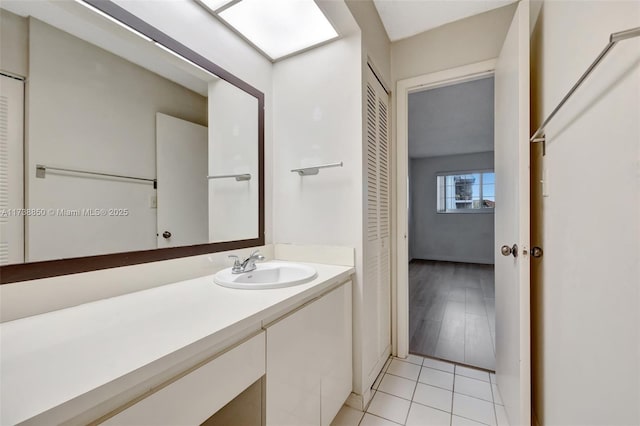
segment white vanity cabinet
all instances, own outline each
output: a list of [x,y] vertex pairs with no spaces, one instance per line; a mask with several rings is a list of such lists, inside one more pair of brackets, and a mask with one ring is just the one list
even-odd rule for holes
[[265,333],[262,332],[192,371],[112,417],[100,424],[136,426],[151,425],[199,425],[265,374]]
[[[267,290],[237,290],[214,285],[212,276],[206,276],[0,324],[1,345],[0,370],[10,373],[0,375],[0,386],[11,391],[0,394],[0,424],[100,424],[136,426],[151,425],[250,425],[296,426],[329,424],[352,390],[351,307],[351,276],[355,269],[349,266],[313,263],[318,275],[312,282],[286,288]],[[59,330],[66,330],[61,341]]]
[[266,426],[286,426],[329,425],[352,390],[352,305],[351,280],[308,304],[266,327],[267,346],[266,354]]

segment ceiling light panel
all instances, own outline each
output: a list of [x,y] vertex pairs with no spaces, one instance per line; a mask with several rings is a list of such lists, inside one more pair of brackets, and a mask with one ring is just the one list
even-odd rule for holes
[[218,16],[234,28],[247,39],[272,59],[275,60],[334,38],[338,35],[334,28],[313,0],[242,0],[219,13]]
[[234,0],[199,0],[203,5],[210,9],[210,10],[215,12],[217,10]]

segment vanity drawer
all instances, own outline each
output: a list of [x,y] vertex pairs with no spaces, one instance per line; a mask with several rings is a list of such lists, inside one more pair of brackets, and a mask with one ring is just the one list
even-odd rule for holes
[[109,425],[199,425],[265,374],[265,332],[261,332],[247,341],[217,357],[201,367],[196,369],[129,407],[102,423]]

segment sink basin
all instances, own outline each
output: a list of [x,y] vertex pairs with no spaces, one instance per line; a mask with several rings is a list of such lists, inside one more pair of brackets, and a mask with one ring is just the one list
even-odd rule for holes
[[316,278],[317,274],[316,270],[310,266],[287,262],[277,261],[270,261],[256,264],[256,269],[252,271],[238,274],[233,274],[230,267],[215,274],[214,281],[217,284],[225,287],[241,289],[268,289],[288,287],[306,283]]

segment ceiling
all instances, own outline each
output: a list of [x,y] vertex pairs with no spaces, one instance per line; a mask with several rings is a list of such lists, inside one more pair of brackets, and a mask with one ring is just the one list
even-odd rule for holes
[[513,3],[518,0],[374,0],[374,3],[386,30],[388,37],[392,42],[415,35],[436,27]]
[[493,76],[448,86],[413,93],[409,95],[408,126],[409,158],[465,154],[494,151],[494,81]]

